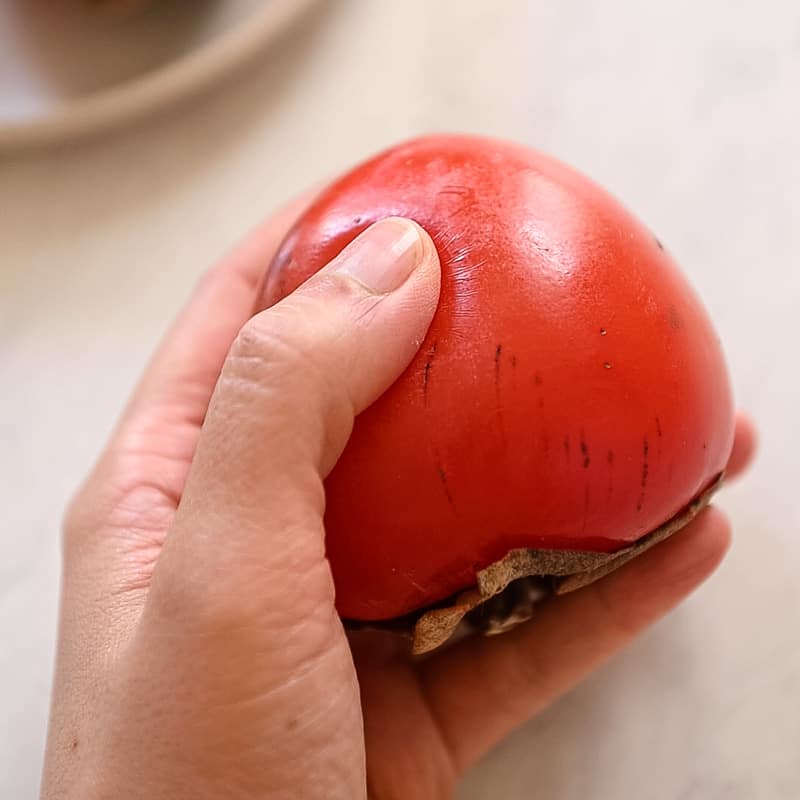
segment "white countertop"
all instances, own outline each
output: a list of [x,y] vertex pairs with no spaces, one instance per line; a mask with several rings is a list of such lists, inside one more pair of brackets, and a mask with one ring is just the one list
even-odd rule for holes
[[60,517],[65,501],[96,455],[147,356],[198,275],[251,226],[291,193],[395,140],[431,129],[473,130],[522,140],[567,159],[609,187],[648,222],[683,264],[708,303],[727,348],[739,400],[761,420],[763,446],[754,472],[719,500],[735,520],[736,545],[716,578],[627,652],[508,741],[466,778],[459,798],[647,800],[796,800],[800,795],[800,442],[800,264],[800,17],[795,0],[643,3],[639,0],[528,2],[342,0],[328,5],[222,87],[123,133],[0,159],[0,752],[0,797],[34,797],[44,740],[57,603]]

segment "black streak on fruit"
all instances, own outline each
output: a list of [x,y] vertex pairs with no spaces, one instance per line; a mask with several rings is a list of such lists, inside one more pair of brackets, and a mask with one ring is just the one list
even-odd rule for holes
[[453,498],[449,488],[447,476],[445,471],[441,464],[437,464],[438,473],[442,486],[448,502],[454,510],[455,506]]
[[583,468],[587,470],[591,462],[587,443],[585,439],[585,436],[582,431],[580,439],[580,448],[583,459]]
[[504,449],[506,445],[506,439],[505,426],[503,418],[503,406],[501,398],[500,378],[501,368],[501,361],[503,349],[502,343],[498,343],[495,350],[494,363],[495,361],[495,389],[499,428]]
[[643,458],[641,478],[641,491],[637,505],[637,511],[641,511],[644,502],[649,474],[649,442],[646,436],[643,441]]
[[423,397],[427,403],[427,394],[430,377],[430,373],[438,342],[435,340],[428,352],[426,362],[424,366],[423,377]]
[[655,418],[655,424],[657,436],[657,457],[660,461],[662,450],[662,443],[663,433],[660,419],[657,415]]

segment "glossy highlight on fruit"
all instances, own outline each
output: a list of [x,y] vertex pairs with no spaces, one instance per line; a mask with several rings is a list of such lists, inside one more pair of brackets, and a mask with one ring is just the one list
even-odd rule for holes
[[442,262],[443,282],[440,304],[428,334],[412,364],[386,394],[359,417],[342,458],[327,480],[326,540],[341,616],[358,620],[387,620],[427,606],[475,584],[475,573],[519,548],[615,552],[674,517],[722,472],[733,442],[733,402],[722,351],[707,313],[675,263],[651,232],[599,186],[556,160],[517,144],[477,137],[438,134],[401,144],[356,167],[322,192],[289,233],[266,276],[260,307],[267,307],[302,283],[371,223],[393,215],[413,218],[432,235]]

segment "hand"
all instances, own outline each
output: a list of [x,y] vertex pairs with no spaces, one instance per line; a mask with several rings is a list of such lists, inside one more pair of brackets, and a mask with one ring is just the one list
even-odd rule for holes
[[[385,390],[413,357],[434,312],[439,292],[439,261],[427,235],[409,222],[379,222],[290,298],[250,319],[259,279],[299,206],[295,205],[266,224],[204,278],[145,374],[107,448],[67,513],[60,635],[43,789],[45,798],[310,798],[448,798],[460,773],[516,726],[554,700],[686,596],[715,568],[729,544],[728,525],[719,511],[708,509],[683,531],[591,587],[544,603],[533,621],[501,637],[468,639],[421,662],[408,658],[405,647],[387,635],[345,634],[334,609],[332,580],[324,555],[323,480],[345,446],[355,415]],[[729,472],[741,471],[753,450],[753,429],[740,420]]]

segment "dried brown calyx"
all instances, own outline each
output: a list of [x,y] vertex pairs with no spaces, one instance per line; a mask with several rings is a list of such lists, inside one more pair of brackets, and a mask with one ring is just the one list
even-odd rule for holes
[[547,595],[568,593],[600,579],[684,527],[706,507],[723,482],[724,474],[720,473],[711,484],[681,511],[660,527],[623,549],[612,553],[565,550],[516,549],[476,574],[476,585],[437,605],[385,623],[365,623],[347,622],[350,627],[366,627],[394,630],[412,638],[412,653],[423,654],[441,646],[461,627],[492,635],[508,630],[532,617],[536,602]]

